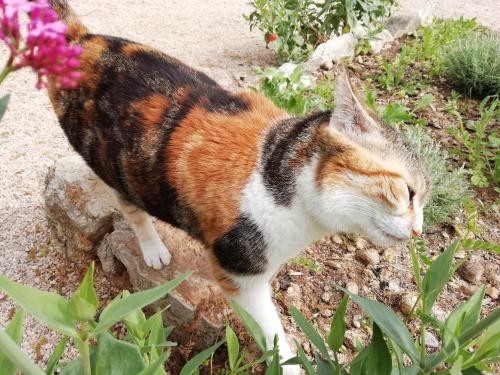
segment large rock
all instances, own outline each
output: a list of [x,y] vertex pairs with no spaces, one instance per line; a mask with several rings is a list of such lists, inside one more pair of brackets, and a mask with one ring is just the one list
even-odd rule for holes
[[117,202],[112,192],[90,169],[79,156],[60,158],[50,170],[47,177],[45,194],[47,217],[57,230],[58,235],[66,245],[68,257],[76,260],[78,252],[96,249],[104,271],[109,276],[118,275],[126,269],[133,288],[137,291],[146,289],[160,285],[188,271],[193,271],[192,276],[156,305],[162,308],[170,306],[164,313],[165,321],[176,326],[172,337],[182,343],[190,343],[197,349],[202,349],[214,343],[223,327],[223,315],[226,305],[218,287],[212,279],[208,253],[201,244],[193,240],[182,231],[162,223],[156,223],[160,236],[172,254],[172,263],[161,270],[150,269],[144,262],[136,237],[115,207]]
[[47,218],[55,227],[59,238],[65,243],[68,257],[72,258],[80,251],[90,252],[99,243],[105,234],[113,231],[113,218],[116,213],[116,200],[111,190],[96,176],[79,156],[70,156],[61,158],[55,162],[54,166],[50,168],[46,180],[45,198]]
[[332,38],[326,42],[319,45],[309,59],[304,65],[304,72],[310,73],[315,71],[323,65],[329,65],[333,62],[338,62],[345,58],[354,58],[355,50],[358,40],[351,32]]
[[224,325],[223,314],[226,305],[220,290],[213,280],[207,250],[200,244],[192,239],[183,232],[163,223],[157,223],[156,226],[163,241],[172,254],[172,262],[161,270],[155,270],[149,267],[144,263],[139,245],[132,231],[125,229],[118,229],[106,236],[97,250],[105,272],[114,273],[119,269],[113,262],[113,257],[124,265],[129,275],[131,283],[135,290],[143,290],[160,285],[188,271],[193,271],[192,275],[155,306],[160,308],[170,306],[164,313],[165,322],[176,327],[172,337],[181,343],[192,343],[198,350],[214,344]]

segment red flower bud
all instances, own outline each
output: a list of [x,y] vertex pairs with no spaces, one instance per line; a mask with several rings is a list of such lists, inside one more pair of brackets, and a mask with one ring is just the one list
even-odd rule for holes
[[268,37],[268,42],[272,42],[276,40],[277,40],[278,37],[277,34],[274,33],[272,34]]

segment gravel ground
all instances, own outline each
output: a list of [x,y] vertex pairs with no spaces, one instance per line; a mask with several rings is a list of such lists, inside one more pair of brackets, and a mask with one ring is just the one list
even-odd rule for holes
[[[82,276],[87,259],[82,257],[82,264],[71,264],[64,259],[61,244],[54,239],[44,215],[43,191],[46,172],[53,161],[72,152],[67,141],[58,125],[45,92],[34,90],[35,78],[28,70],[11,75],[0,89],[0,95],[9,92],[13,93],[9,109],[0,126],[0,273],[14,280],[46,290],[56,290],[68,295]],[[252,78],[252,65],[271,65],[274,61],[272,51],[266,50],[259,31],[250,32],[242,14],[248,10],[248,0],[171,0],[167,3],[159,0],[111,0],[105,1],[90,0],[83,2],[73,2],[77,12],[92,31],[128,38],[154,46],[207,73],[227,88],[238,88],[238,77]],[[498,29],[498,19],[500,15],[500,2],[495,0],[457,1],[456,0],[437,1],[437,16],[454,17],[458,16],[477,17],[481,23]],[[23,345],[31,356],[43,361],[54,345],[56,336],[28,317]],[[13,304],[0,293],[0,326],[4,326],[13,314]],[[116,292],[105,278],[97,273],[97,287],[102,298],[108,298]],[[425,4],[424,0],[401,0],[404,9],[418,10]],[[6,57],[6,49],[0,49],[0,64]]]

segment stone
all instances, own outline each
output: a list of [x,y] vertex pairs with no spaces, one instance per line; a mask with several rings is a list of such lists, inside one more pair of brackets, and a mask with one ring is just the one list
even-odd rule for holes
[[463,278],[473,284],[478,284],[482,277],[484,272],[484,268],[480,261],[479,257],[473,257],[472,259],[464,263],[460,269],[460,273]]
[[498,267],[498,265],[489,262],[484,265],[484,274],[487,280],[495,287],[500,288],[500,267]]
[[330,309],[325,309],[321,311],[321,315],[326,318],[328,318],[332,316],[333,315],[333,311]]
[[352,319],[352,323],[353,327],[358,328],[360,328],[361,325],[362,315],[357,314],[355,315],[354,315]]
[[321,300],[326,303],[329,303],[332,297],[332,294],[328,292],[323,292],[321,296]]
[[405,35],[411,34],[415,32],[420,25],[420,18],[417,12],[416,14],[396,14],[388,19],[386,24],[386,28],[390,33],[394,39],[398,39]]
[[357,284],[354,282],[350,281],[346,283],[346,289],[353,294],[357,295],[359,293],[359,289]]
[[351,33],[347,33],[342,35],[333,37],[326,42],[319,45],[308,60],[303,66],[304,72],[311,73],[317,70],[323,65],[327,65],[333,62],[338,62],[345,58],[353,58],[355,53],[355,49],[358,41],[357,37]]
[[413,307],[417,300],[417,296],[413,293],[409,292],[407,292],[403,294],[402,293],[399,304],[400,309],[405,315],[409,315],[412,311]]
[[[282,72],[286,77],[290,77],[298,66],[297,64],[289,62],[282,64],[278,69],[278,71]],[[305,88],[309,88],[313,85],[314,81],[314,79],[303,71],[303,73],[300,78],[300,81]]]
[[80,251],[91,252],[105,235],[113,230],[113,219],[117,212],[116,205],[116,200],[110,188],[99,179],[79,156],[69,156],[58,159],[49,170],[46,180],[44,195],[46,207],[46,214],[49,221],[55,228],[58,236],[65,244],[67,256],[71,259]]
[[355,258],[367,266],[371,266],[379,264],[380,260],[380,257],[378,253],[375,249],[371,248],[370,248],[365,249],[356,251]]
[[499,290],[495,287],[488,287],[485,289],[485,293],[489,296],[494,300],[497,300],[499,297]]
[[394,40],[394,38],[390,31],[386,29],[382,30],[382,31],[371,38],[368,41],[370,45],[372,54],[377,54],[388,44]]
[[357,249],[361,250],[365,248],[367,246],[368,242],[364,239],[360,237],[358,237],[357,239],[356,237],[355,245]]
[[165,297],[151,307],[156,308],[162,308],[170,306],[163,314],[165,323],[176,327],[172,334],[172,338],[183,344],[193,343],[198,351],[212,344],[216,341],[224,326],[223,313],[227,306],[218,286],[213,279],[211,267],[207,267],[209,253],[201,244],[192,239],[182,231],[163,223],[156,223],[156,227],[161,238],[172,254],[172,262],[161,270],[155,270],[144,263],[140,247],[132,230],[122,229],[115,230],[104,238],[98,252],[102,263],[105,270],[114,269],[109,259],[112,255],[125,267],[134,290],[139,291],[155,287],[175,278],[188,271],[193,271],[192,275]]
[[427,330],[426,330],[424,338],[425,344],[427,347],[434,348],[439,348],[440,346],[439,340],[436,337],[431,331]]

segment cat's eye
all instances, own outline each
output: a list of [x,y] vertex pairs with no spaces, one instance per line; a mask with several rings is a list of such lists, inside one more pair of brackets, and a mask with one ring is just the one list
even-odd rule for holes
[[413,200],[415,196],[415,192],[411,187],[407,186],[409,195],[409,199],[410,203],[413,203]]

